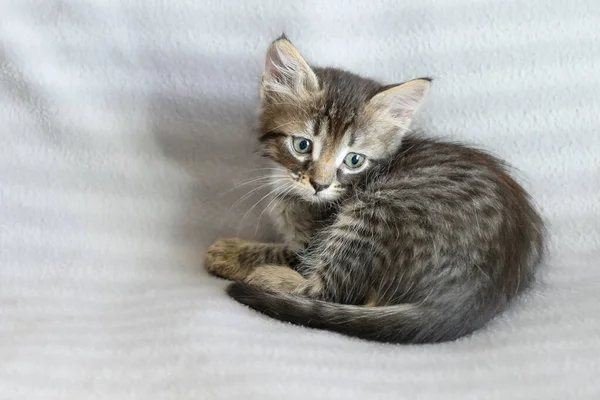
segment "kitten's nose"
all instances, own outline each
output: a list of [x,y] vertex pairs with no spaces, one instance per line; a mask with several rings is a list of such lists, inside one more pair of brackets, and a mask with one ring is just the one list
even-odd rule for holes
[[311,179],[309,179],[309,181],[311,185],[315,190],[315,193],[317,193],[327,188],[331,185],[331,183],[323,184],[317,182]]

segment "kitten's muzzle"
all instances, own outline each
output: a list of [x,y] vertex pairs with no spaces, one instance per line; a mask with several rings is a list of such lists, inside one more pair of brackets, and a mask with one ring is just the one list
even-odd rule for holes
[[331,184],[331,182],[323,184],[324,183],[319,183],[315,181],[311,178],[309,181],[311,185],[315,190],[315,194],[319,192],[328,188]]

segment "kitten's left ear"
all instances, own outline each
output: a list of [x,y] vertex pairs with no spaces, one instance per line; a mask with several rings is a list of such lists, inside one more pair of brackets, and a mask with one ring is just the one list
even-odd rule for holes
[[265,62],[265,66],[261,91],[263,96],[269,93],[295,95],[300,95],[307,91],[309,92],[318,90],[319,86],[318,79],[313,71],[298,51],[286,37],[283,36],[271,44],[267,52]]
[[388,116],[400,127],[407,129],[412,121],[414,114],[421,104],[431,84],[431,78],[419,78],[386,88],[371,98],[370,103],[378,107],[387,110]]

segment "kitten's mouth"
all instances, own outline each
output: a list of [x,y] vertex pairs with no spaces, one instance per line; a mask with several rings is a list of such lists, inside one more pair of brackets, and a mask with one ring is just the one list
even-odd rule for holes
[[290,172],[290,176],[296,187],[295,193],[308,202],[313,203],[323,203],[335,201],[339,196],[337,192],[326,189],[317,191],[311,186],[305,185],[302,181],[302,176]]
[[335,200],[333,195],[324,191],[315,192],[314,189],[298,185],[295,191],[298,196],[302,198],[306,201],[310,203],[323,203]]
[[331,202],[335,200],[338,197],[337,194],[327,191],[320,191],[316,192],[311,190],[307,197],[310,202],[316,203],[320,203]]

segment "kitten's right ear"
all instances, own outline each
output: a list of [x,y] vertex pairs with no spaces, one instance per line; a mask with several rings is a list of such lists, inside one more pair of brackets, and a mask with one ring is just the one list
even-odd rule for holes
[[318,79],[310,67],[292,44],[283,36],[272,43],[267,52],[261,90],[261,97],[264,98],[270,95],[300,95],[306,92],[315,91],[319,89]]
[[387,110],[388,117],[398,126],[402,128],[407,129],[411,123],[414,115],[421,104],[431,84],[431,78],[419,78],[396,85],[389,86],[374,96],[370,101],[370,103]]

